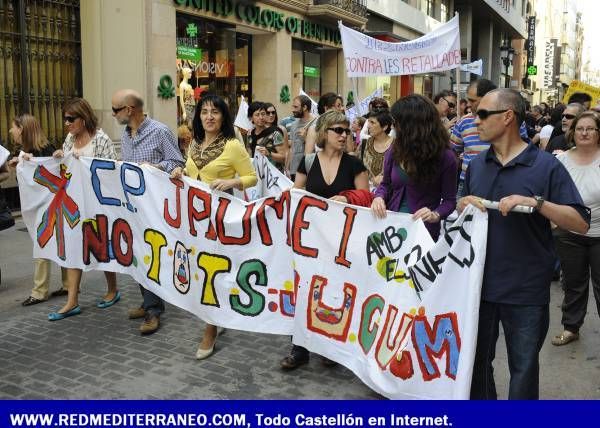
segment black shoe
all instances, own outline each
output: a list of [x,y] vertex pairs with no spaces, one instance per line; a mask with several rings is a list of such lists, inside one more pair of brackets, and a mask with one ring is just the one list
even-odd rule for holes
[[45,301],[45,300],[38,299],[31,296],[29,296],[26,300],[22,302],[22,306],[29,306],[41,303]]
[[303,358],[299,357],[293,354],[290,354],[280,361],[280,365],[283,370],[293,370],[309,362],[309,357]]
[[50,294],[52,298],[53,297],[57,297],[66,296],[68,293],[69,292],[65,289],[61,289],[54,291]]

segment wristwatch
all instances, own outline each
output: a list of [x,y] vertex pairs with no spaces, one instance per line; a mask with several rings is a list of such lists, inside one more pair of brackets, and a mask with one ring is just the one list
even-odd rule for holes
[[535,210],[537,211],[541,210],[543,203],[544,205],[545,199],[541,196],[536,195],[532,197],[535,199],[536,203]]

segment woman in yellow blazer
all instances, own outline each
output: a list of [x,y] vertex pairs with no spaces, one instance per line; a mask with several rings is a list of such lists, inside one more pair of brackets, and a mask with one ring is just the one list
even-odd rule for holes
[[[206,95],[198,103],[193,121],[194,139],[190,145],[185,170],[178,167],[173,170],[171,176],[179,179],[184,173],[190,177],[208,183],[212,189],[229,192],[234,188],[242,190],[256,184],[257,176],[248,154],[242,142],[236,139],[232,119],[226,104],[221,98],[215,95]],[[195,355],[197,359],[204,359],[213,354],[217,335],[217,327],[207,323],[202,340]]]

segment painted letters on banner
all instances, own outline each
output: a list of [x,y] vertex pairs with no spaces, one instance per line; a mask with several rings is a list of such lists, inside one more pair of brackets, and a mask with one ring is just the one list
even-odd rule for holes
[[397,43],[383,41],[376,39],[344,26],[340,20],[339,24],[345,61],[348,77],[359,77],[397,75],[409,75],[455,69],[461,65],[461,58],[459,28],[459,18],[456,14],[452,19],[429,33],[415,40]]
[[[187,178],[177,180],[150,166],[88,158],[68,157],[61,159],[38,159],[19,163],[18,172],[23,217],[34,245],[34,257],[52,259],[62,266],[127,273],[152,292],[208,322],[230,328],[255,332],[293,335],[293,341],[337,361],[354,371],[369,386],[389,398],[468,398],[475,344],[481,280],[485,255],[487,216],[473,209],[467,209],[434,246],[422,222],[414,222],[408,214],[390,213],[385,220],[376,219],[369,209],[329,201],[300,190],[277,192],[276,186],[267,186],[262,198],[246,202],[223,192],[211,192],[205,184]],[[255,159],[258,172],[267,178],[277,170],[263,158]]]

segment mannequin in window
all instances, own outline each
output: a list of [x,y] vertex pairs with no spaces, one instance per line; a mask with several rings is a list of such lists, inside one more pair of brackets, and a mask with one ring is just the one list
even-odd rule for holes
[[182,114],[181,117],[182,118],[181,123],[185,123],[191,126],[191,120],[192,120],[195,107],[194,91],[192,87],[189,82],[189,80],[191,77],[192,70],[188,67],[184,67],[181,69],[182,73],[182,79],[179,85],[179,100]]

